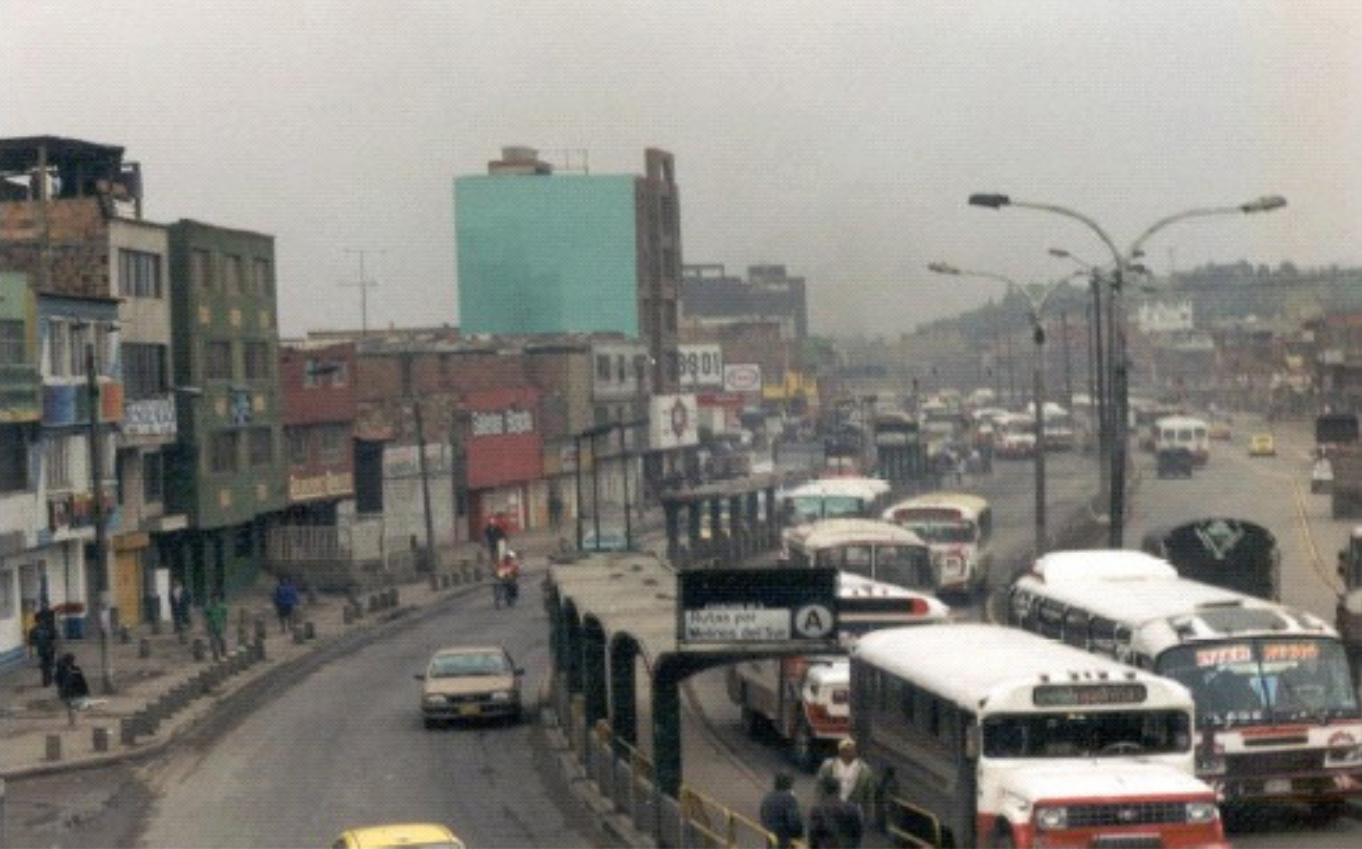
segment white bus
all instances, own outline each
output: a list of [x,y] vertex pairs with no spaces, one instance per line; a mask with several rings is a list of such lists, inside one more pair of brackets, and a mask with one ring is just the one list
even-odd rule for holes
[[1207,423],[1201,419],[1183,416],[1170,416],[1157,419],[1153,427],[1155,452],[1176,448],[1183,448],[1190,452],[1195,463],[1200,464],[1206,463],[1209,457],[1209,429]]
[[982,587],[986,578],[991,558],[992,508],[986,499],[965,493],[934,492],[900,501],[885,509],[881,518],[914,532],[927,544],[932,554],[937,591],[972,594]]
[[[743,726],[752,737],[770,728],[786,744],[789,757],[801,770],[810,771],[849,734],[849,668],[846,654],[747,660],[728,667],[727,689],[730,699],[740,707]],[[841,572],[838,581],[838,614],[840,642],[845,650],[850,650],[861,636],[877,629],[947,622],[951,609],[933,596]]]
[[891,488],[888,482],[877,478],[857,477],[839,477],[810,481],[781,493],[781,503],[790,505],[796,522],[839,517],[872,516]]
[[1011,590],[1007,614],[1013,625],[1173,678],[1190,688],[1198,708],[1197,770],[1229,803],[1308,803],[1321,816],[1341,814],[1345,798],[1362,793],[1362,714],[1342,643],[1332,627],[1307,612],[1217,587],[1180,578],[1169,563],[1141,552],[1104,550],[1059,552],[1046,555]]
[[1180,847],[1225,846],[1214,790],[1193,776],[1193,706],[1189,692],[1180,684],[1006,627],[976,623],[878,631],[861,638],[851,657],[853,733],[865,758],[881,777],[880,810],[895,845],[967,846]]
[[902,587],[932,592],[935,587],[930,549],[915,533],[891,523],[870,519],[841,518],[823,520],[787,529],[782,534],[782,559],[792,566],[832,568]]

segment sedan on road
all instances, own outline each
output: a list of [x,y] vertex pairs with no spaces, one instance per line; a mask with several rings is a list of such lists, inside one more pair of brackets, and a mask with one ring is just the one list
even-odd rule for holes
[[1270,433],[1255,433],[1250,438],[1248,448],[1248,454],[1251,457],[1266,456],[1276,456],[1274,435]]
[[429,661],[426,672],[414,677],[424,682],[421,698],[421,709],[425,727],[433,728],[443,721],[500,717],[519,722],[522,710],[520,679],[525,670],[516,667],[507,651],[502,647],[481,646],[477,647],[449,647],[438,650]]
[[445,826],[432,823],[411,823],[367,827],[348,830],[341,834],[332,844],[332,849],[465,849],[465,844]]

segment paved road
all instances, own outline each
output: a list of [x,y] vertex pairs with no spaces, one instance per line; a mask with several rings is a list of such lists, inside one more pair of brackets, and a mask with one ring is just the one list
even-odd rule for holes
[[502,643],[527,670],[525,693],[535,699],[548,671],[547,622],[538,596],[537,575],[526,580],[522,603],[511,611],[494,611],[489,595],[480,594],[391,637],[326,666],[258,710],[204,752],[184,751],[149,779],[154,798],[140,845],[152,847],[219,846],[325,846],[345,826],[397,821],[426,820],[446,822],[472,846],[592,846],[580,809],[555,784],[556,766],[548,762],[535,725],[424,731],[416,709],[419,685],[411,676],[422,669],[432,650],[443,645]]

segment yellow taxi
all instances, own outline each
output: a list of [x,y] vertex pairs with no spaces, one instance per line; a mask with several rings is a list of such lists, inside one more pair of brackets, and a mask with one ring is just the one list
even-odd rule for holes
[[466,849],[465,843],[444,825],[433,823],[405,823],[358,828],[345,831],[332,843],[332,849]]
[[1251,435],[1248,446],[1248,454],[1251,457],[1264,456],[1275,456],[1275,441],[1274,436],[1270,433],[1256,433]]

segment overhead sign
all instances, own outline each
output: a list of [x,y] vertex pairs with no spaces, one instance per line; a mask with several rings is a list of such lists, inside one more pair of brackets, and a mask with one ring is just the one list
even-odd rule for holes
[[789,568],[766,569],[712,569],[683,571],[678,574],[678,642],[684,645],[748,643],[797,643],[813,650],[825,650],[837,643],[837,571],[833,569]]
[[678,346],[680,386],[688,388],[721,388],[724,382],[723,350],[719,344],[684,344]]
[[759,364],[736,364],[724,366],[723,375],[723,386],[725,392],[761,392],[763,387],[761,369]]
[[665,450],[697,445],[699,441],[698,426],[698,406],[696,396],[688,394],[654,395],[650,402],[649,431],[650,429],[650,450]]

